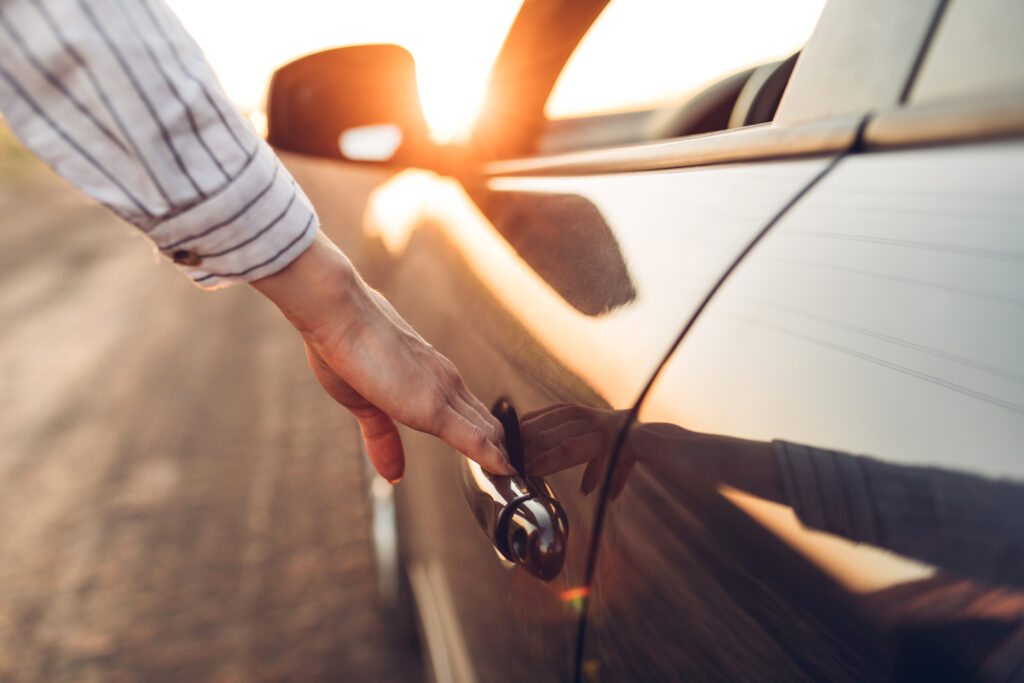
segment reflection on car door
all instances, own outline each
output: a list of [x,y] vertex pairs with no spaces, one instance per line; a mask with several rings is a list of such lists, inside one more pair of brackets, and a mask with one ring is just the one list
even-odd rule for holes
[[[665,680],[685,675],[696,680],[1004,680],[1024,662],[1024,462],[1019,458],[1024,437],[1024,204],[1019,179],[1024,176],[1024,142],[1014,140],[852,155],[843,160],[779,221],[725,284],[659,375],[639,414],[640,424],[661,423],[658,445],[622,462],[633,467],[620,496],[609,505],[597,565],[585,657],[603,680]],[[651,443],[648,425],[632,429],[624,456],[635,439]]]
[[[680,320],[691,314],[711,285],[778,212],[828,165],[830,156],[801,160],[647,172],[596,173],[572,176],[498,176],[474,186],[410,171],[379,187],[369,206],[368,225],[386,256],[376,283],[412,325],[459,367],[472,390],[487,404],[506,396],[522,414],[559,401],[606,408],[630,407],[672,343]],[[548,584],[502,564],[474,520],[460,489],[460,459],[439,441],[414,433],[404,432],[409,458],[406,480],[398,487],[406,556],[432,594],[446,631],[448,657],[460,674],[482,680],[557,680],[570,676],[594,501],[579,494],[578,471],[566,471],[548,480],[568,514],[569,545],[563,572]],[[406,194],[419,191],[427,202],[404,219],[396,219],[394,209]]]

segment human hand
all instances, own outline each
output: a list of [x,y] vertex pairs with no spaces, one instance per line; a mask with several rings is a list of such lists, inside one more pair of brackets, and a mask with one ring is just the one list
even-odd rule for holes
[[352,412],[359,424],[369,457],[378,473],[392,483],[401,478],[404,470],[404,453],[395,421],[438,437],[495,474],[514,474],[503,448],[503,431],[499,422],[469,390],[454,365],[420,337],[381,295],[366,285],[343,254],[321,232],[311,247],[281,272],[251,283],[256,289],[273,301],[302,335],[312,371],[329,395]]

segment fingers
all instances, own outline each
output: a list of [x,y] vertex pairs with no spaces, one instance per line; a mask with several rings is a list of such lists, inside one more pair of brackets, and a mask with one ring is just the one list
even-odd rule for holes
[[[611,445],[601,432],[590,431],[585,433],[562,436],[551,432],[551,446],[543,450],[539,450],[532,446],[524,448],[527,472],[536,476],[545,476],[590,461],[607,453]],[[570,424],[565,427],[575,426]]]
[[438,353],[441,388],[440,395],[446,397],[439,425],[430,431],[456,449],[494,474],[515,474],[515,470],[511,467],[505,447],[505,435],[501,423],[468,388],[455,366],[446,358]]
[[489,472],[500,475],[512,475],[516,474],[506,457],[498,447],[485,433],[479,424],[473,423],[449,404],[441,418],[441,423],[436,435],[457,450],[478,463]]
[[620,411],[603,411],[575,405],[562,404],[535,411],[525,416],[522,424],[527,470],[532,475],[543,476],[581,464],[607,454],[613,446],[615,437],[622,425],[625,414]]
[[362,412],[357,418],[369,459],[378,473],[390,483],[395,483],[402,478],[405,461],[403,448],[397,427],[391,418],[377,408]]
[[[476,422],[475,416],[484,423],[480,427],[485,430],[485,435],[504,453],[505,434],[501,423],[466,386],[459,376],[458,381],[458,393],[460,401],[456,401],[456,410],[465,416],[472,422]],[[472,414],[467,412],[472,410]]]
[[620,458],[613,473],[609,488],[609,498],[613,501],[617,499],[624,489],[629,478],[631,472],[636,463],[634,459],[626,459]]
[[366,400],[354,390],[332,370],[313,347],[306,343],[306,353],[314,374],[327,393],[335,400],[350,410],[358,422],[368,457],[378,473],[389,482],[394,483],[401,479],[404,471],[404,453],[400,437],[394,422],[388,415]]
[[[617,499],[624,489],[630,474],[635,464],[635,460],[619,458],[615,469],[611,474],[608,492],[609,499],[613,501]],[[580,491],[585,496],[593,492],[599,483],[602,475],[607,458],[602,458],[589,461],[581,480]]]
[[525,414],[521,416],[521,422],[532,422],[544,419],[549,420],[564,421],[570,418],[570,414],[577,416],[581,416],[591,410],[582,406],[576,404],[560,403],[555,403]]
[[552,421],[530,420],[521,422],[521,430],[523,437],[524,448],[532,453],[540,454],[558,446],[563,441],[595,431],[595,426],[592,422],[582,419],[573,419],[565,422],[556,422],[548,424]]
[[581,480],[580,491],[585,496],[590,494],[596,487],[600,480],[601,474],[604,469],[603,465],[607,461],[607,457],[590,461],[585,469]]

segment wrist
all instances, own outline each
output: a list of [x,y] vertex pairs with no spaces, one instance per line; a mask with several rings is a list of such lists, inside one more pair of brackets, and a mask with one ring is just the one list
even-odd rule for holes
[[355,319],[360,300],[365,299],[365,285],[349,260],[321,231],[309,247],[285,268],[274,274],[249,283],[258,291],[273,302],[306,340],[315,343],[323,342],[324,327],[329,320],[336,330],[339,319]]

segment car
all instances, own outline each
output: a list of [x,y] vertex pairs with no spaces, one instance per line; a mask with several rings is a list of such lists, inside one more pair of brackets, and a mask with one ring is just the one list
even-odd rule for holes
[[[441,681],[719,681],[1018,680],[1024,673],[1024,122],[1024,5],[1012,0],[831,0],[809,9],[808,36],[788,54],[770,54],[669,102],[557,119],[545,111],[553,90],[625,0],[525,1],[491,70],[488,99],[470,136],[458,143],[432,143],[419,106],[412,58],[396,45],[351,46],[303,57],[275,72],[267,98],[268,135],[348,255],[423,336],[457,365],[472,390],[500,416],[519,477],[494,477],[433,438],[405,429],[408,470],[400,485],[372,484],[382,589],[396,606],[410,593],[432,678]],[[771,3],[731,2],[705,27],[698,11],[687,28],[699,54],[712,54],[779,27],[766,19]],[[692,63],[650,63],[624,75],[670,84],[700,59]],[[600,62],[584,86],[615,95],[619,88]],[[588,54],[628,56],[644,42],[643,33]],[[636,26],[664,26],[653,12]]]

